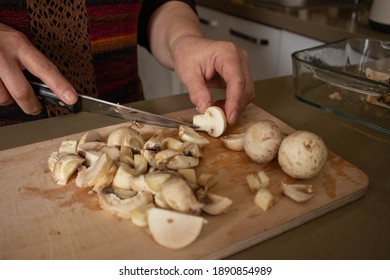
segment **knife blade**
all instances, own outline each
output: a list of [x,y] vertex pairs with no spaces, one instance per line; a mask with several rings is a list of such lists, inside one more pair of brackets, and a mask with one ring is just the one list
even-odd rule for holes
[[75,105],[67,105],[56,96],[48,86],[40,82],[29,80],[37,96],[41,101],[43,103],[64,107],[68,112],[77,113],[82,110],[83,111],[119,118],[129,121],[134,121],[147,124],[161,126],[165,127],[176,128],[182,125],[191,126],[189,127],[197,128],[197,126],[187,122],[159,115],[114,103],[103,100],[80,94],[78,94],[79,98]]

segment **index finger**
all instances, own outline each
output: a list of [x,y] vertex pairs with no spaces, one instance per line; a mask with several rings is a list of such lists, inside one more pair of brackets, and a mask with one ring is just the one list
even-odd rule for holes
[[27,46],[19,51],[19,60],[22,65],[32,74],[37,77],[51,89],[61,100],[70,105],[75,103],[77,100],[77,94],[75,90],[68,80],[62,75],[58,69],[53,63],[34,47],[32,46]]

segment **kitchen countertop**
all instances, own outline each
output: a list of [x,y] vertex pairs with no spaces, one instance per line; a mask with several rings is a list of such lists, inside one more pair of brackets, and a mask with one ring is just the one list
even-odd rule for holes
[[[368,175],[370,181],[367,193],[360,199],[334,211],[229,257],[229,259],[390,259],[390,136],[380,132],[322,111],[298,101],[292,96],[292,77],[283,77],[273,79],[255,82],[256,97],[254,103],[296,129],[306,129],[317,133],[323,137],[329,148],[334,152],[360,169]],[[2,138],[0,144],[0,150],[12,148],[109,125],[120,123],[121,120],[84,112],[74,115],[64,116],[4,127],[0,127],[0,134]],[[193,107],[188,98],[188,94],[181,94],[133,103],[133,107],[160,114],[171,112]],[[224,98],[224,90],[213,90],[214,99]]]
[[388,41],[390,40],[390,34],[377,31],[371,28],[368,21],[369,13],[369,8],[367,4],[362,5],[358,13],[353,14],[353,8],[340,5],[336,6],[318,7],[306,9],[278,8],[266,6],[255,5],[256,1],[244,0],[198,0],[195,2],[199,5],[210,8],[245,19],[257,22],[299,34],[307,37],[325,42],[332,42],[347,38],[356,37],[370,38]]

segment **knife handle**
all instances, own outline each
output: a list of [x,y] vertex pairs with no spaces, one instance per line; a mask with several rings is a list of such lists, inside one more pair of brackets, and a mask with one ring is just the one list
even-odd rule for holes
[[44,84],[41,80],[26,70],[24,70],[23,73],[31,85],[37,97],[41,103],[46,109],[48,112],[49,116],[53,115],[48,111],[53,111],[53,106],[56,111],[67,113],[77,113],[81,111],[82,107],[82,102],[80,97],[74,105],[69,105],[65,103],[56,96],[49,87]]
[[42,85],[37,82],[30,81],[30,83],[38,99],[42,104],[44,106],[49,105],[57,107],[57,106],[66,111],[69,113],[77,113],[81,111],[81,98],[78,98],[77,102],[75,104],[69,105],[65,103],[61,100],[47,87],[42,84]]

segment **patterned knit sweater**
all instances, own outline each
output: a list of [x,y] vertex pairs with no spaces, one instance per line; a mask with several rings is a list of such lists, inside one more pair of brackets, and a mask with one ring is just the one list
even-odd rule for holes
[[[139,100],[143,98],[142,91],[138,75],[137,60],[137,43],[149,49],[147,38],[147,25],[150,17],[157,8],[168,0],[89,0],[83,1],[61,0],[9,0],[0,2],[0,22],[10,26],[24,33],[36,47],[52,61],[72,84],[79,93],[96,97],[117,103],[125,103]],[[47,112],[43,112],[40,116],[32,117],[25,114],[16,105],[12,106],[0,107],[0,126],[40,118],[47,116]],[[188,4],[195,10],[195,3],[191,0],[183,0]],[[63,112],[57,112],[53,115],[61,114]]]

